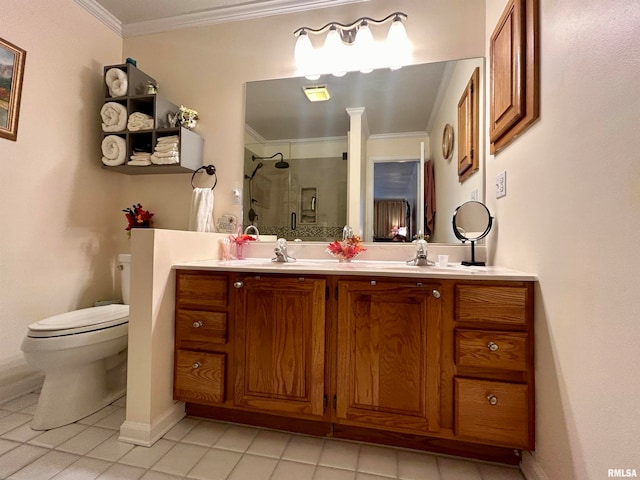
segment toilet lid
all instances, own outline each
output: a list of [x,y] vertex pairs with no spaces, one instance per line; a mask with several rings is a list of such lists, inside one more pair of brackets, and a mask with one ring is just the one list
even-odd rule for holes
[[29,336],[42,336],[63,335],[97,330],[122,324],[128,322],[129,306],[120,304],[114,304],[96,307],[86,308],[49,317],[29,325]]

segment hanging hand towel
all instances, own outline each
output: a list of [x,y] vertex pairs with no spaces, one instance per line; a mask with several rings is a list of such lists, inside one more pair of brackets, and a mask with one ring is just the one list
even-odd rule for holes
[[192,194],[192,200],[189,221],[189,231],[208,232],[214,232],[213,212],[214,198],[213,190],[210,188],[194,188]]
[[105,77],[105,82],[108,88],[110,96],[115,97],[122,96],[126,96],[127,92],[128,85],[128,81],[126,72],[117,68],[111,68],[106,72]]
[[102,160],[103,164],[110,166],[115,166],[124,164],[126,159],[126,142],[124,138],[114,135],[108,135],[103,139],[101,147],[103,155]]
[[125,130],[127,122],[127,111],[125,106],[115,102],[108,102],[103,105],[100,113],[102,118],[102,128],[104,132],[120,132]]

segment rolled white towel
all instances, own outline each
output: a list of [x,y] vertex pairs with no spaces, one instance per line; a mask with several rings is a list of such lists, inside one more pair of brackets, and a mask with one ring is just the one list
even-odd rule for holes
[[111,68],[106,72],[105,77],[105,82],[108,88],[110,96],[115,97],[120,96],[124,96],[127,94],[128,82],[127,75],[124,71],[117,68]]
[[126,107],[116,102],[108,102],[103,105],[100,113],[102,118],[102,128],[104,132],[117,132],[125,130],[127,122],[127,114]]
[[152,129],[154,126],[154,122],[153,118],[149,115],[139,112],[135,112],[130,115],[128,119],[127,126],[128,130],[134,131],[144,129]]
[[101,147],[103,155],[102,160],[103,164],[110,166],[116,166],[124,164],[126,159],[126,142],[124,138],[114,135],[108,135],[103,139]]

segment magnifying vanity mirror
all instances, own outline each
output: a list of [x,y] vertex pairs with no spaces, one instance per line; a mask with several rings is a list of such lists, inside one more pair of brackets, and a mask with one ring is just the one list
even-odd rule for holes
[[[412,166],[422,158],[433,160],[438,215],[429,243],[455,243],[448,224],[449,212],[468,198],[483,198],[482,171],[475,173],[462,184],[458,181],[455,144],[447,159],[443,158],[441,136],[445,125],[457,126],[457,103],[472,71],[477,67],[484,68],[484,58],[476,58],[408,66],[394,71],[383,69],[368,73],[350,72],[341,78],[327,75],[313,81],[303,78],[290,78],[250,82],[246,83],[244,172],[243,181],[243,225],[256,225],[262,234],[276,235],[290,240],[323,241],[341,238],[343,226],[347,224],[361,231],[364,241],[391,241],[396,229],[410,241],[420,229],[420,213],[424,211],[424,190],[419,179],[423,171]],[[310,103],[303,91],[310,86],[325,86],[329,92],[327,101]],[[399,219],[380,219],[382,205]],[[403,205],[399,216],[389,205]],[[276,168],[277,161],[287,164],[288,168]],[[361,115],[361,123],[353,123],[356,115]],[[380,223],[389,223],[389,228],[380,228]]]
[[463,242],[470,241],[471,245],[471,261],[462,261],[462,265],[470,266],[475,265],[480,266],[484,266],[486,262],[477,262],[475,259],[475,242],[482,239],[487,236],[491,229],[493,220],[487,207],[483,203],[476,201],[469,201],[459,206],[454,213],[452,223],[455,236]]

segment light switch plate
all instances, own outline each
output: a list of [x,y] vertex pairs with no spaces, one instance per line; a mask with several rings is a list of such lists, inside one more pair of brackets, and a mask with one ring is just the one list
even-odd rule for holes
[[506,171],[503,171],[496,176],[496,198],[500,198],[506,196]]

